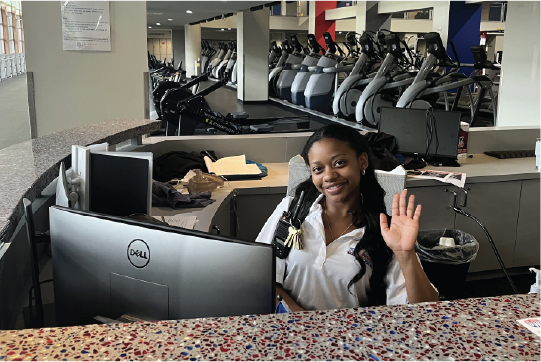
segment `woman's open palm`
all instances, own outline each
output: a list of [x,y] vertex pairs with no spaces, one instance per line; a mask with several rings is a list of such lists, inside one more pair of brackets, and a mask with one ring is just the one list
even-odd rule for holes
[[391,226],[389,227],[386,215],[380,213],[380,224],[382,236],[389,248],[396,253],[413,251],[417,237],[419,228],[419,220],[421,213],[421,205],[414,206],[415,195],[411,195],[406,208],[407,190],[403,190],[401,194],[396,194],[393,196]]

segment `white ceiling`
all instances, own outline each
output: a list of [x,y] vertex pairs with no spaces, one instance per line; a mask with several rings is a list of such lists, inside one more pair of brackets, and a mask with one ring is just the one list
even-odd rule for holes
[[[147,1],[147,25],[155,29],[174,29],[183,28],[185,24],[207,19],[224,14],[248,9],[255,6],[272,2],[270,1],[230,1],[223,0],[219,1]],[[192,14],[185,13],[187,10],[191,10]],[[269,11],[267,7],[260,11]],[[158,27],[156,23],[162,24]],[[174,19],[169,22],[168,19]]]

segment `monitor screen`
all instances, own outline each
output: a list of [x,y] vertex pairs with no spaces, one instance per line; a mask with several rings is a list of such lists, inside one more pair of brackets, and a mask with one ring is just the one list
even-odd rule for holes
[[137,213],[150,215],[151,210],[152,154],[148,157],[139,158],[136,152],[129,156],[124,153],[108,152],[110,153],[90,153],[90,173],[89,194],[90,198],[89,211],[116,216],[126,216]]
[[58,326],[79,325],[97,322],[92,318],[100,316],[116,319],[124,314],[145,320],[158,320],[262,314],[272,313],[275,299],[275,254],[271,245],[259,243],[247,242],[192,230],[54,206],[50,210],[50,224],[53,261],[55,305]]
[[[426,129],[427,121],[426,109],[412,109],[388,107],[382,107],[379,128],[379,132],[383,132],[395,136],[398,144],[398,149],[397,153],[409,155],[414,154],[425,155],[427,146],[427,133]],[[440,110],[434,110],[434,116],[436,124],[438,142],[437,153],[436,150],[436,136],[433,134],[428,154],[431,156],[446,157],[456,159],[457,155],[459,138],[461,112],[452,112]]]

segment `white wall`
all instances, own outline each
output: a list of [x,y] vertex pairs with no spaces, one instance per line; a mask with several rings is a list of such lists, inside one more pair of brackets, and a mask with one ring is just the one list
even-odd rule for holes
[[448,37],[449,21],[450,1],[433,1],[433,7],[432,32],[439,32],[443,45],[447,48]]
[[383,14],[387,14],[404,11],[424,9],[433,7],[434,3],[438,3],[440,1],[379,1],[378,6],[378,13]]
[[27,72],[33,72],[34,79],[37,137],[65,129],[113,118],[121,118],[144,119],[144,80],[143,73],[148,71],[146,53],[147,49],[146,2],[130,1],[110,1],[111,52],[69,51],[62,50],[62,32],[61,9],[59,1],[25,1],[21,3],[24,16],[24,25]]
[[539,126],[540,122],[540,11],[540,1],[509,1],[508,6],[502,64],[500,89],[499,112],[496,126]]
[[395,18],[391,20],[391,26],[390,30],[394,32],[415,33],[425,33],[433,31],[433,23],[431,20],[417,19],[408,20]]

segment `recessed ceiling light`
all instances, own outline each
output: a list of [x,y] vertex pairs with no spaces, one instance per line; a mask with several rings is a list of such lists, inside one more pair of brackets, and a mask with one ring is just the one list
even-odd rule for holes
[[340,32],[339,30],[339,34],[342,34],[341,30]]
[[228,30],[231,30],[231,28],[228,28]]
[[150,29],[153,27],[149,26],[147,27]]
[[156,23],[156,25],[160,26],[161,24],[160,23]]
[[190,14],[193,12],[191,10],[187,10],[186,13]]
[[173,19],[168,19],[168,21],[173,21]]
[[222,28],[221,31],[224,31],[224,28]]

